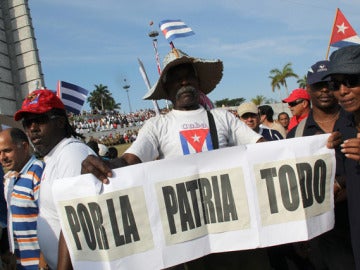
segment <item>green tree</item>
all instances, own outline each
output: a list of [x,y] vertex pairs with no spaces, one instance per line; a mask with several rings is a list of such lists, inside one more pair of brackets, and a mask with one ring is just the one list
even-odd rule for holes
[[120,109],[120,103],[116,103],[113,97],[112,98],[112,93],[108,90],[107,86],[105,86],[101,84],[97,85],[93,85],[95,86],[95,90],[94,90],[90,93],[88,98],[87,100],[89,103],[92,110],[102,110],[100,111],[109,110]]
[[257,95],[256,97],[251,99],[251,103],[252,102],[256,105],[258,106],[266,102],[267,100],[265,96],[261,95]]
[[307,79],[307,75],[302,76],[304,77],[298,79],[297,82],[299,86],[299,88],[301,88],[306,89]]
[[234,106],[238,106],[243,102],[246,100],[244,98],[240,98],[230,99],[227,98],[217,101],[214,102],[215,106],[218,107],[226,106],[227,107]]
[[270,74],[269,78],[271,79],[271,83],[272,91],[274,92],[276,88],[280,91],[282,86],[283,87],[284,87],[286,91],[287,97],[288,95],[287,80],[288,78],[293,77],[298,78],[298,75],[294,73],[292,68],[291,65],[292,65],[289,61],[282,69],[282,70],[276,68],[271,70],[270,69]]

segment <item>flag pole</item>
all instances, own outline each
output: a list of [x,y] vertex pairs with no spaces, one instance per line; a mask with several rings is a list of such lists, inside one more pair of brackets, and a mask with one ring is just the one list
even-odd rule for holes
[[[150,82],[149,80],[144,66],[141,60],[138,57],[139,69],[139,70],[148,89],[148,92],[151,88]],[[158,104],[156,100],[152,100],[155,111],[157,115],[160,115],[160,110]]]
[[336,12],[333,23],[330,36],[328,46],[326,55],[325,60],[328,60],[329,53],[331,44],[330,45],[331,41],[331,38],[334,30],[335,24],[337,17],[339,9],[338,7],[336,10]]
[[[156,63],[159,76],[161,73],[161,68],[158,51],[157,46],[157,36],[160,34],[155,30],[151,30],[148,35],[152,40],[154,50],[155,54]],[[153,100],[154,107],[157,114],[160,114],[159,108],[158,104],[156,100]],[[152,20],[150,23],[150,26],[154,25],[153,24]],[[166,104],[168,108],[168,104],[166,102]],[[145,71],[144,67],[143,70]],[[147,78],[147,75],[146,76]]]

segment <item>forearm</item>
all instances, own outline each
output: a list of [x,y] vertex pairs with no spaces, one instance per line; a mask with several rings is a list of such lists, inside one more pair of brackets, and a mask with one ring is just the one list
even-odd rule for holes
[[62,231],[61,230],[59,242],[58,257],[58,263],[57,270],[71,270],[73,269],[69,253],[68,248],[65,241]]
[[110,168],[112,169],[119,168],[127,166],[136,164],[141,163],[141,161],[136,155],[125,153],[120,157],[115,159],[109,160]]

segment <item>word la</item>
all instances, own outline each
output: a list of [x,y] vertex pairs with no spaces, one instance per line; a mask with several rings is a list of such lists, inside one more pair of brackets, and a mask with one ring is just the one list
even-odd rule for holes
[[[140,240],[138,229],[128,196],[120,196],[118,202],[120,205],[121,213],[116,212],[114,204],[114,199],[107,199],[105,204],[99,204],[95,202],[90,202],[86,204],[82,203],[78,203],[75,207],[70,205],[65,206],[65,211],[74,241],[78,250],[82,249],[81,243],[85,242],[89,248],[89,249],[94,250],[98,247],[98,249],[109,249],[109,243],[108,236],[111,232],[116,247]],[[109,226],[105,226],[105,215],[110,220],[111,228]],[[123,232],[120,231],[119,225],[118,221],[122,224]]]

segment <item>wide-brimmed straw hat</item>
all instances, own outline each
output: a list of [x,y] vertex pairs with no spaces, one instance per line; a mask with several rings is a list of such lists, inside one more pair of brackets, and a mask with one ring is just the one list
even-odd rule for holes
[[156,100],[165,99],[169,99],[168,95],[164,88],[164,78],[166,78],[167,73],[171,68],[181,64],[189,63],[192,64],[196,72],[198,79],[199,79],[200,89],[205,95],[211,92],[221,80],[223,73],[223,65],[222,61],[218,59],[214,60],[206,60],[198,58],[191,57],[186,54],[180,50],[174,49],[165,56],[163,63],[163,69],[159,78],[157,82],[147,93],[143,98],[144,99]]

